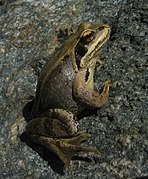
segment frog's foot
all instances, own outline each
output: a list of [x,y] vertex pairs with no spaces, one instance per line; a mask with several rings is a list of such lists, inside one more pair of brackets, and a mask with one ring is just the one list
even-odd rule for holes
[[70,163],[71,159],[76,153],[83,152],[88,153],[86,152],[91,152],[96,154],[98,155],[101,153],[95,148],[86,146],[82,146],[81,143],[83,141],[88,137],[92,136],[91,135],[87,133],[82,132],[78,132],[76,136],[69,138],[52,138],[44,136],[40,136],[32,135],[32,139],[45,147],[56,154],[62,161],[69,170],[70,168]]
[[95,65],[100,66],[98,65],[103,65],[104,64],[104,60],[102,59],[97,59],[96,63],[98,63]]
[[59,30],[58,34],[57,38],[58,36],[58,41],[62,44],[64,41],[65,43],[65,39],[66,41],[73,33],[74,35],[74,31],[73,27],[68,24],[67,25],[65,24],[63,28],[62,26]]
[[108,97],[109,93],[109,90],[111,86],[112,88],[112,84],[110,80],[106,80],[108,81],[105,81],[103,91],[101,94],[103,95],[107,95]]

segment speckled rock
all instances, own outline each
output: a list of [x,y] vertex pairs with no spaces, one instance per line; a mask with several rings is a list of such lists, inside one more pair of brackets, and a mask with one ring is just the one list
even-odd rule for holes
[[[0,95],[1,103],[0,107],[1,117],[0,124],[1,128],[0,139],[0,156],[1,160],[0,165],[0,178],[9,178],[13,179],[22,178],[83,178],[135,178],[148,176],[148,82],[148,52],[148,34],[148,19],[147,4],[145,0],[119,0],[107,1],[103,0],[91,1],[78,1],[66,0],[62,1],[34,0],[2,0],[0,3],[0,52],[1,66],[0,71],[1,77],[0,82]],[[83,154],[84,160],[72,160],[73,167],[70,172],[64,169],[59,160],[53,160],[52,155],[46,156],[38,152],[21,140],[21,136],[25,128],[26,122],[22,115],[22,111],[24,107],[35,94],[36,85],[38,74],[38,69],[40,70],[48,58],[60,44],[58,37],[59,28],[63,29],[66,27],[77,27],[79,23],[84,21],[88,21],[92,23],[104,22],[110,24],[112,28],[112,32],[110,40],[102,50],[101,55],[105,62],[102,67],[96,69],[95,78],[95,86],[99,91],[105,79],[109,79],[113,82],[109,102],[105,108],[99,110],[96,115],[86,117],[80,121],[80,129],[92,133],[92,137],[88,143],[93,146],[97,147],[101,152],[101,157],[89,155],[93,160],[90,162]]]

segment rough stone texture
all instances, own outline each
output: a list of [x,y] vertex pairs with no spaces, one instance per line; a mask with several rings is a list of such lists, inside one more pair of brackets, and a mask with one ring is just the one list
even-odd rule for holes
[[[1,104],[0,108],[1,114],[0,127],[1,125],[0,144],[0,155],[1,161],[0,178],[28,178],[111,178],[135,178],[144,176],[148,176],[148,82],[148,60],[147,56],[148,28],[148,14],[147,10],[148,6],[145,0],[119,0],[107,1],[103,0],[91,1],[78,1],[66,0],[62,1],[36,0],[0,0],[0,51],[1,67],[0,71],[1,77],[0,94]],[[76,26],[82,21],[87,21],[95,23],[105,22],[112,26],[112,35],[110,40],[100,53],[105,62],[101,69],[97,69],[95,74],[96,86],[98,90],[106,79],[111,79],[113,84],[108,105],[104,108],[98,111],[96,116],[86,117],[80,121],[80,129],[92,133],[92,137],[88,143],[100,149],[102,155],[98,157],[89,156],[93,159],[93,162],[78,160],[72,160],[73,166],[72,171],[68,172],[62,168],[53,167],[52,162],[59,165],[59,161],[46,161],[34,150],[21,141],[20,137],[24,130],[26,122],[22,116],[22,109],[35,93],[37,77],[37,67],[41,68],[48,56],[60,45],[57,37],[59,29],[72,26]]]

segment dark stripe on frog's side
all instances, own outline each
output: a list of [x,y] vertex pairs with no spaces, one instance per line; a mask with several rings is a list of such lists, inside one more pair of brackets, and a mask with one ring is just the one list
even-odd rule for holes
[[86,69],[85,78],[85,82],[87,82],[89,78],[90,73],[88,68]]

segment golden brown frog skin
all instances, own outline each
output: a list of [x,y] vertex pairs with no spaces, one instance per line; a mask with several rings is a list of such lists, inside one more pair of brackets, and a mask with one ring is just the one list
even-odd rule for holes
[[93,80],[95,67],[97,62],[102,63],[101,60],[97,59],[96,57],[102,46],[106,42],[110,35],[110,26],[103,24],[95,25],[91,25],[88,23],[82,23],[76,32],[70,36],[57,53],[55,53],[51,59],[50,58],[42,71],[39,78],[33,110],[33,119],[27,124],[26,128],[26,132],[34,142],[38,143],[42,145],[48,149],[56,153],[58,156],[69,169],[71,157],[75,154],[79,152],[93,152],[99,154],[98,150],[94,148],[86,146],[82,146],[81,143],[86,137],[90,137],[90,134],[80,131],[78,131],[78,127],[77,116],[86,109],[92,109],[99,108],[107,102],[109,94],[109,89],[111,85],[111,81],[106,81],[104,87],[103,92],[100,94],[94,90],[94,84]]

